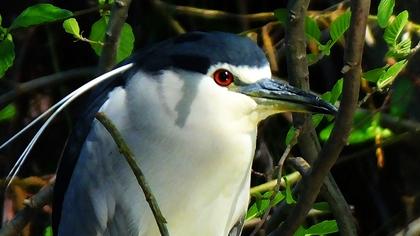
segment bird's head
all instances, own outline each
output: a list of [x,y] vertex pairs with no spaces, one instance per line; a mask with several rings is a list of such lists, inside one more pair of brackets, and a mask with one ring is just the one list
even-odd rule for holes
[[[195,32],[185,34],[177,38],[165,41],[140,53],[135,60],[139,67],[147,73],[157,74],[162,79],[146,86],[144,98],[157,96],[146,95],[151,91],[160,89],[165,95],[159,97],[160,102],[155,100],[155,105],[164,104],[165,110],[177,117],[177,124],[183,126],[189,119],[194,120],[208,121],[216,124],[243,121],[255,128],[258,122],[270,115],[281,112],[289,111],[298,112],[316,112],[332,114],[336,112],[336,108],[313,94],[296,88],[278,80],[272,78],[269,64],[262,50],[253,42],[247,38],[232,34],[217,32],[210,33]],[[202,120],[209,117],[209,120]]]

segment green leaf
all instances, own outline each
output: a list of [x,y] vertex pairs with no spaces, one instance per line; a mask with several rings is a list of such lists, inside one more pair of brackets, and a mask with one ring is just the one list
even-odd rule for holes
[[287,9],[281,8],[280,9],[276,9],[274,12],[274,14],[278,21],[282,23],[286,23],[287,21],[288,16],[288,12]]
[[351,12],[349,11],[347,11],[341,15],[331,23],[330,30],[330,35],[333,42],[333,44],[340,38],[341,38],[346,31],[349,27],[350,26]]
[[403,77],[395,81],[393,88],[390,106],[390,114],[396,117],[403,117],[406,112],[407,112],[409,108],[410,102],[413,98],[413,95],[415,92],[414,86],[410,80]]
[[381,0],[378,7],[377,19],[378,23],[381,28],[385,28],[388,24],[390,16],[392,15],[395,4],[395,0]]
[[113,4],[114,2],[114,0],[98,0],[98,5],[101,7],[106,4]]
[[79,39],[81,38],[80,33],[80,29],[77,20],[75,18],[71,18],[66,20],[63,22],[63,27],[67,33],[71,34],[72,35],[76,38]]
[[305,236],[306,230],[304,227],[300,226],[299,227],[293,235],[294,236]]
[[73,16],[73,12],[63,9],[62,9],[50,4],[43,3],[41,4],[34,5],[25,9],[12,23],[9,29],[13,29],[21,27],[27,27],[55,21],[62,20],[69,17]]
[[343,79],[341,78],[336,82],[331,91],[331,96],[329,100],[329,102],[333,104],[336,103],[336,102],[341,95],[342,93],[343,83]]
[[285,200],[285,194],[284,196],[281,192],[277,192],[272,201],[272,206],[274,206],[281,202],[284,198]]
[[328,91],[321,95],[321,98],[326,101],[330,101],[331,97],[331,95],[332,95],[330,91]]
[[410,54],[411,50],[411,39],[408,38],[403,40],[393,47],[390,47],[389,51],[386,53],[386,57],[393,57],[397,59],[401,59],[406,57]]
[[51,228],[51,226],[47,226],[49,227],[45,228],[43,235],[44,236],[53,236],[52,226]]
[[379,68],[377,68],[373,69],[363,73],[362,77],[367,80],[371,82],[375,82],[376,83],[379,79],[386,71],[387,66]]
[[[118,47],[117,52],[117,63],[121,61],[130,56],[134,47],[134,35],[131,26],[125,22],[122,29]],[[104,42],[108,21],[108,16],[102,17],[92,25],[91,32],[89,38],[91,41],[100,42]],[[97,55],[101,55],[102,49],[102,45],[95,43],[91,43],[91,46]]]
[[132,28],[128,23],[124,23],[122,30],[121,35],[120,41],[117,53],[117,62],[120,62],[130,56],[132,52],[133,51],[135,38],[133,33]]
[[[379,135],[384,138],[391,137],[392,133],[389,129],[383,128],[378,123],[380,112],[374,116],[368,113],[364,113],[357,111],[354,118],[353,123],[353,129],[348,139],[348,144],[356,144],[374,140],[375,136]],[[319,136],[322,141],[326,141],[329,137],[333,128],[333,124],[330,124],[320,132]]]
[[285,143],[286,147],[288,145],[290,145],[291,141],[292,141],[296,134],[296,128],[292,126],[291,126],[288,131],[286,136]]
[[[91,30],[89,37],[89,40],[97,42],[103,42],[104,40],[106,30],[108,22],[108,17],[102,17],[92,25]],[[94,43],[91,43],[90,45],[97,55],[99,56],[101,55],[102,45]]]
[[312,116],[312,122],[315,129],[320,123],[324,117],[326,115],[322,114],[315,114],[313,115]]
[[331,210],[328,203],[326,202],[316,202],[318,203],[314,203],[312,208],[316,210],[317,210],[328,213],[332,211]]
[[392,84],[394,80],[398,75],[405,67],[407,64],[407,60],[403,60],[398,62],[393,65],[383,74],[382,75],[377,82],[377,86],[379,90],[380,90],[387,86]]
[[271,202],[271,206],[275,206],[276,205],[284,199],[285,197],[281,192],[277,192],[273,198],[274,191],[268,191],[261,195],[260,198],[255,199],[257,200],[251,206],[248,210],[245,218],[246,220],[250,220],[257,217],[263,216],[265,213],[270,207],[270,200]]
[[0,122],[3,122],[11,119],[15,116],[16,112],[16,107],[12,104],[7,105],[7,106],[0,110]]
[[329,39],[325,45],[321,45],[323,44],[318,45],[319,49],[320,50],[321,50],[324,55],[328,56],[330,55],[330,51],[332,47],[335,43],[337,41],[333,41],[331,38],[330,41]]
[[409,15],[408,11],[404,11],[399,14],[396,17],[388,27],[386,27],[383,37],[385,41],[388,45],[392,47],[396,46],[398,38],[408,21],[408,17]]
[[338,232],[338,226],[336,221],[334,220],[326,220],[311,226],[311,227],[305,230],[305,234],[314,235],[321,235],[334,233]]
[[287,178],[285,177],[282,178],[285,180],[285,188],[286,186],[285,195],[286,203],[289,204],[295,204],[296,202],[294,198],[293,199],[293,195],[290,184],[288,182]]
[[13,63],[15,56],[13,39],[11,34],[8,34],[4,40],[0,41],[0,79],[4,75],[8,68],[10,68],[13,64]]
[[253,203],[249,209],[248,209],[245,219],[245,221],[247,221],[255,218],[258,217],[259,210],[256,203],[254,203],[254,205]]
[[307,37],[311,40],[313,40],[319,44],[319,41],[321,36],[321,32],[316,22],[316,21],[309,17],[306,17],[305,20],[305,32]]
[[331,39],[324,45],[320,44],[319,47],[323,54],[328,56],[332,47],[337,41],[339,39],[340,39],[350,26],[351,12],[347,11],[341,15],[334,20],[331,24],[330,28],[330,32]]
[[319,56],[317,52],[317,54],[311,53],[309,53],[305,56],[307,57],[307,61],[309,66],[312,65],[319,60]]

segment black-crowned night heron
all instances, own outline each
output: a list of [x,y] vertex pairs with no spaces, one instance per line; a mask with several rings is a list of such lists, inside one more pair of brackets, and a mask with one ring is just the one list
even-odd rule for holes
[[58,235],[86,236],[97,235],[159,235],[157,225],[143,194],[129,166],[119,152],[112,138],[100,122],[93,118],[98,111],[104,112],[117,127],[134,153],[138,164],[142,170],[163,214],[167,221],[170,235],[175,236],[205,235],[216,236],[239,235],[249,198],[251,164],[255,149],[258,122],[270,115],[285,111],[335,113],[335,107],[323,101],[316,96],[272,79],[269,65],[262,51],[249,39],[226,33],[209,33],[193,32],[162,42],[142,51],[130,60],[133,65],[123,76],[117,77],[98,89],[95,99],[89,106],[68,142],[58,172],[55,193],[53,227]]

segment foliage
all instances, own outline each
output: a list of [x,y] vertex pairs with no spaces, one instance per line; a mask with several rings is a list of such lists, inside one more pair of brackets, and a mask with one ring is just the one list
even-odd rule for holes
[[[75,14],[68,10],[60,8],[51,4],[45,3],[41,3],[29,7],[22,11],[14,20],[8,28],[2,27],[2,19],[0,15],[0,80],[6,72],[13,64],[15,56],[13,38],[13,31],[20,28],[34,27],[49,23],[59,22],[63,21],[63,27],[65,32],[71,35],[78,40],[90,43],[95,53],[100,56],[102,49],[106,28],[107,28],[109,11],[105,11],[99,10],[102,16],[99,20],[92,25],[90,38],[95,40],[86,39],[82,36],[79,25],[76,19],[72,18]],[[134,47],[134,35],[131,27],[129,24],[125,23],[122,30],[117,52],[117,62],[119,62],[131,55]],[[0,111],[0,117],[3,119],[7,118],[8,119],[13,118],[9,115],[15,113],[10,110],[11,105]],[[114,4],[114,1],[110,0],[99,0],[98,4],[102,8],[109,4]]]
[[50,4],[36,4],[38,5],[31,6],[26,9],[18,16],[14,20],[9,29],[10,30],[16,29],[16,28],[33,26],[52,22],[65,19],[73,16],[73,12],[63,9],[59,8]]
[[295,232],[294,236],[316,235],[323,235],[330,234],[338,232],[338,226],[336,221],[334,220],[326,220],[313,225],[312,226],[308,228],[304,228],[303,226],[299,227],[297,231]]
[[16,112],[16,107],[12,104],[7,105],[7,106],[0,110],[0,122],[6,121],[9,120],[15,116]]
[[[130,25],[126,23],[124,23],[121,33],[119,44],[117,51],[117,62],[120,62],[126,58],[130,55],[133,49],[134,43],[134,35],[132,29]],[[103,16],[97,21],[92,25],[91,32],[89,38],[90,42],[104,42],[105,36],[106,31],[108,23],[108,16]],[[102,49],[103,44],[95,43],[91,43],[90,45],[97,55],[101,55]]]

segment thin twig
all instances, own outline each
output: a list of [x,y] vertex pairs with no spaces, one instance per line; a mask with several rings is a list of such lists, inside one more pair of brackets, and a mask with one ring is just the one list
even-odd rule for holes
[[[277,179],[276,179],[269,181],[260,185],[255,186],[251,188],[250,193],[251,196],[258,195],[256,194],[272,190],[275,188],[278,182]],[[299,172],[295,171],[287,175],[286,176],[287,179],[289,184],[292,185],[297,182],[301,179],[301,174],[300,176]],[[285,187],[285,182],[283,178],[282,178],[280,182],[280,187]]]
[[211,20],[232,20],[240,22],[245,21],[253,22],[260,21],[271,21],[276,20],[275,16],[274,16],[273,12],[264,12],[249,14],[238,14],[226,12],[218,10],[214,10],[198,8],[189,6],[185,6],[175,5],[165,2],[158,0],[153,0],[154,4],[162,8],[167,12],[176,14],[192,16],[203,18]]
[[279,192],[282,178],[282,172],[284,164],[292,148],[297,142],[297,137],[298,137],[300,133],[300,129],[297,129],[291,141],[286,147],[278,163],[278,167],[277,182],[274,188],[274,191],[270,199],[269,207],[266,210],[261,220],[254,229],[250,236],[255,236],[260,230],[267,220],[270,212],[273,206],[274,197],[275,197],[278,192]]
[[29,222],[36,212],[44,206],[52,201],[53,192],[54,186],[54,181],[44,186],[38,193],[32,196],[32,197],[25,201],[25,207],[17,213],[13,219],[9,222],[4,225],[0,230],[0,236],[15,236],[19,235],[24,228]]
[[118,130],[109,118],[104,114],[104,113],[100,112],[96,114],[96,119],[105,127],[112,137],[118,148],[120,152],[125,158],[133,172],[138,182],[142,189],[146,199],[152,211],[160,231],[161,235],[165,236],[169,235],[166,225],[167,222],[161,212],[156,199],[153,194],[151,189],[147,182],[143,173],[140,168],[137,164],[135,160],[134,155],[124,140],[122,136]]
[[335,125],[330,137],[321,151],[318,157],[313,164],[307,176],[304,177],[298,187],[301,192],[297,204],[276,233],[278,235],[292,235],[302,223],[318,194],[325,178],[334,164],[346,141],[351,129],[353,118],[357,104],[360,86],[360,81],[362,73],[361,66],[361,62],[363,51],[366,24],[370,6],[370,0],[353,0],[351,8],[352,10],[351,23],[348,34],[346,50],[344,56],[344,61],[346,69],[344,72],[343,98],[339,110]]
[[105,40],[101,55],[99,61],[98,67],[100,72],[106,72],[112,69],[116,65],[117,49],[119,44],[121,32],[126,19],[128,14],[128,10],[131,2],[131,0],[116,0],[112,8],[110,17],[109,21],[105,35]]

